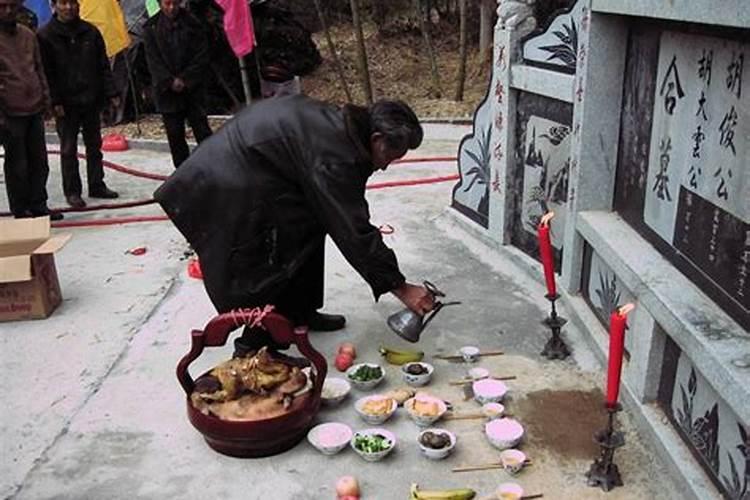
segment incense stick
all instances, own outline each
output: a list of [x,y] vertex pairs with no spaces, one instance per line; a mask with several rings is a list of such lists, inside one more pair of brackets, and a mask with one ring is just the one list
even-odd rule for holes
[[[462,355],[439,355],[432,356],[436,359],[447,360],[462,360],[464,359]],[[478,356],[495,356],[502,355],[505,353],[502,351],[488,351],[486,352],[480,352]]]
[[[451,381],[450,380],[449,385],[453,385],[455,386],[467,384],[472,383],[477,380],[469,378],[466,379]],[[511,376],[495,377],[491,376],[486,378],[490,379],[504,381],[513,380],[517,379],[517,376]]]

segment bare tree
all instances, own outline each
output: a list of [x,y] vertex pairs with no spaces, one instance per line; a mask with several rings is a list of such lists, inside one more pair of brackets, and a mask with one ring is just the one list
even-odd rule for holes
[[418,0],[419,16],[420,26],[428,53],[430,63],[432,80],[432,96],[436,98],[440,98],[442,93],[441,89],[436,56],[429,28],[429,12],[426,0]]
[[365,95],[366,102],[372,105],[373,99],[372,89],[370,79],[367,56],[361,20],[360,18],[358,0],[350,0],[353,21],[358,43],[358,55],[362,84]]
[[321,25],[324,31],[328,46],[331,53],[333,63],[346,96],[347,102],[352,103],[352,97],[344,74],[343,69],[334,44],[319,0],[314,0],[315,5]]
[[460,28],[460,59],[458,73],[456,92],[454,98],[455,101],[463,101],[465,79],[466,75],[467,51],[467,32],[466,23],[467,11],[466,0],[458,0],[459,4]]
[[488,49],[491,47],[493,34],[493,15],[496,4],[496,0],[479,0],[480,4],[480,21],[479,44],[479,55],[482,62],[486,60]]

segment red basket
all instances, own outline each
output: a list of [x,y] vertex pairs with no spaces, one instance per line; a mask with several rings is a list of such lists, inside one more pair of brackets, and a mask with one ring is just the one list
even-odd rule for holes
[[239,310],[220,315],[211,320],[203,330],[195,330],[191,332],[192,343],[190,352],[181,359],[176,370],[178,380],[185,391],[188,417],[193,426],[202,434],[210,447],[223,454],[236,457],[260,457],[274,455],[290,449],[305,437],[320,407],[322,386],[327,373],[326,359],[310,345],[306,327],[295,328],[291,322],[282,316],[271,311],[260,321],[278,344],[295,344],[301,354],[313,364],[313,386],[308,398],[295,400],[288,413],[277,417],[256,421],[226,421],[212,415],[207,415],[194,407],[190,398],[196,384],[188,371],[189,365],[202,354],[205,347],[218,347],[226,344],[229,333],[258,319],[257,310]]

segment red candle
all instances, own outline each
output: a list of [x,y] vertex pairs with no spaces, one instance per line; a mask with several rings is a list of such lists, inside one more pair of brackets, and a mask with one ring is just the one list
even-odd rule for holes
[[618,404],[622,363],[624,351],[624,339],[627,320],[627,315],[634,307],[631,303],[614,310],[610,317],[609,348],[607,383],[606,406],[613,409]]
[[550,229],[549,222],[555,214],[553,212],[549,212],[542,217],[538,230],[539,247],[540,255],[543,266],[548,295],[554,297],[556,294],[556,288],[554,268],[554,261],[550,235]]

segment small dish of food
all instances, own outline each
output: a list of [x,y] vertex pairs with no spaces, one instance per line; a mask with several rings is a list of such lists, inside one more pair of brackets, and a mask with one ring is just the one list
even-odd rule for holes
[[334,406],[340,403],[344,400],[351,390],[351,385],[346,379],[335,377],[329,377],[324,380],[321,396],[323,404],[330,406]]
[[452,452],[456,445],[457,438],[453,433],[444,429],[432,428],[423,431],[419,434],[417,440],[421,453],[429,459],[438,460],[445,458]]
[[501,462],[505,471],[512,475],[518,474],[522,469],[526,463],[527,457],[522,451],[515,449],[508,449],[501,452],[500,455]]
[[476,367],[468,370],[468,376],[473,380],[479,380],[488,378],[490,374],[489,370],[480,367]]
[[446,403],[440,399],[423,393],[417,393],[416,396],[408,400],[404,403],[404,407],[414,422],[419,426],[425,427],[430,425],[437,421],[446,413],[447,409]]
[[336,422],[330,422],[318,425],[312,428],[307,434],[307,438],[310,443],[324,455],[333,455],[341,451],[350,441],[352,437],[352,430],[348,425]]
[[482,412],[485,417],[489,420],[500,418],[503,416],[505,409],[504,405],[497,403],[485,403],[482,407]]
[[504,483],[499,485],[496,491],[496,498],[499,500],[519,500],[523,497],[524,493],[523,488],[519,485],[515,483]]
[[347,379],[354,387],[360,390],[370,390],[377,386],[385,378],[385,373],[383,369],[380,365],[372,363],[360,363],[352,366],[346,371]]
[[472,389],[476,400],[481,404],[501,402],[508,391],[506,384],[499,380],[493,379],[481,379],[472,383]]
[[475,362],[479,359],[480,353],[479,347],[471,346],[465,346],[461,348],[460,347],[459,352],[463,359],[467,363],[471,363]]
[[351,446],[364,460],[372,462],[381,460],[391,453],[396,445],[396,438],[394,434],[386,429],[378,428],[370,428],[356,432],[350,442]]
[[409,385],[413,387],[420,387],[429,383],[435,368],[431,364],[422,362],[410,362],[402,366],[401,370],[404,381]]
[[371,425],[377,425],[381,424],[390,418],[396,410],[398,405],[394,399],[383,395],[372,395],[357,400],[355,404],[355,410],[360,417],[367,423]]

